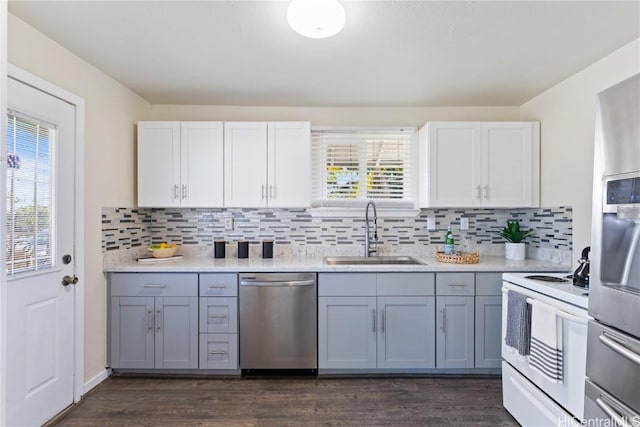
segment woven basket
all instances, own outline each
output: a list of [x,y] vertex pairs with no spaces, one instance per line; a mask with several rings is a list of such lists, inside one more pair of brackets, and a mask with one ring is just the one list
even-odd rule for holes
[[474,264],[479,262],[479,252],[462,252],[455,254],[447,255],[443,252],[437,251],[435,257],[438,262],[458,264]]

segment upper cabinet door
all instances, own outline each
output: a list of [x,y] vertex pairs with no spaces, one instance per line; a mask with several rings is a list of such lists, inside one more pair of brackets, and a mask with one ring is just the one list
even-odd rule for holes
[[137,142],[138,166],[138,207],[176,207],[180,205],[180,122],[138,122],[138,138]]
[[420,144],[420,201],[421,207],[472,207],[481,205],[479,189],[481,177],[481,127],[479,123],[473,122],[434,122],[428,124],[421,133]]
[[224,157],[223,122],[181,122],[181,175],[180,198],[182,207],[222,207],[224,202],[223,197],[223,185],[224,175],[223,171]]
[[539,123],[525,122],[488,122],[482,124],[483,154],[482,205],[486,207],[535,207],[539,205]]
[[267,207],[267,122],[224,122],[224,156],[225,160],[224,179],[224,207]]
[[310,207],[311,195],[310,122],[268,122],[268,206],[273,207]]

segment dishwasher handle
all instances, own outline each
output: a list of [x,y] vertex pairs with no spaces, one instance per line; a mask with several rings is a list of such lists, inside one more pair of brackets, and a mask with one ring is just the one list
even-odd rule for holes
[[315,284],[315,280],[286,281],[247,281],[243,280],[239,282],[241,286],[271,287],[301,286],[311,286]]

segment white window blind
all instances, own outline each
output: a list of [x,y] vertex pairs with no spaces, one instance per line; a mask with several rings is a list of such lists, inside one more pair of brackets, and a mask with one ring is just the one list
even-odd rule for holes
[[414,208],[416,188],[415,182],[416,128],[326,128],[313,128],[312,133],[312,175],[313,207],[364,207],[368,199],[372,199],[381,207],[408,209]]
[[7,232],[6,271],[9,275],[30,271],[42,270],[53,266],[52,235],[52,220],[54,201],[54,154],[55,126],[11,111],[8,115],[6,141],[7,163],[7,188],[6,195],[7,203],[6,228]]

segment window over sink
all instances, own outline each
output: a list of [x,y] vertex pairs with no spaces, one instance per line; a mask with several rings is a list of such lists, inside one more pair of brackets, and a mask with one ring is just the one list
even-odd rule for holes
[[368,200],[374,200],[379,208],[389,210],[411,210],[415,207],[417,173],[415,163],[417,151],[417,129],[412,127],[401,128],[323,127],[313,127],[312,132],[312,208],[328,211],[339,209],[364,209]]

